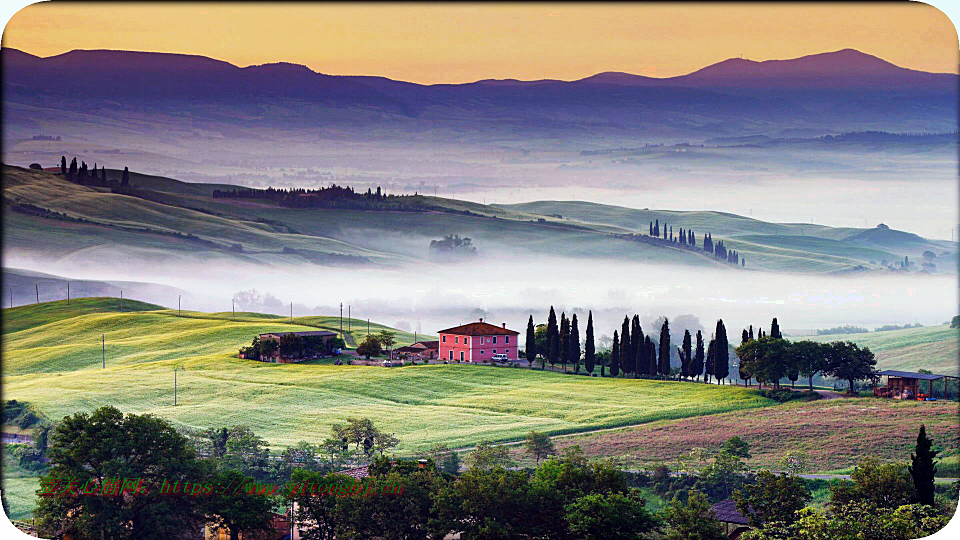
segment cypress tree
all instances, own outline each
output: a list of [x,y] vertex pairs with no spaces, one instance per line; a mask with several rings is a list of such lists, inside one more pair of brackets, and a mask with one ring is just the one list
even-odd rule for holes
[[535,328],[532,316],[530,314],[526,331],[525,350],[525,355],[531,367],[536,360],[536,349]]
[[568,362],[571,358],[570,343],[570,323],[564,313],[561,314],[560,331],[560,350],[561,348],[560,356],[563,369],[563,372],[566,373],[566,367]]
[[681,368],[681,374],[683,378],[688,378],[690,375],[690,365],[692,353],[692,343],[690,331],[685,329],[682,345]]
[[711,375],[713,375],[715,358],[716,354],[715,339],[711,339],[708,345],[707,350],[705,369],[704,378],[705,382],[709,383]]
[[682,227],[680,227],[678,236],[680,245],[685,243],[685,238],[684,231]]
[[658,370],[657,351],[657,347],[650,336],[648,335],[645,340],[649,365],[648,369],[651,376],[656,375]]
[[129,185],[129,172],[128,167],[125,167],[123,173],[122,172],[121,186],[125,186]]
[[77,162],[76,158],[73,158],[70,164],[68,174],[70,180],[72,181],[76,179],[78,169]]
[[547,359],[552,365],[556,364],[560,354],[559,331],[556,315],[553,306],[551,306],[548,318],[548,322],[546,339]]
[[[746,386],[752,375],[744,369],[744,359],[739,357],[738,362],[738,375],[741,380],[744,381],[744,385]],[[741,337],[741,345],[745,344],[751,339],[747,329],[743,329]]]
[[669,240],[672,242],[674,238],[672,226],[670,226],[669,229]]
[[644,336],[640,322],[639,315],[634,314],[633,322],[636,326],[636,333],[631,340],[633,348],[635,372],[637,377],[646,372],[646,358],[645,341]]
[[660,236],[659,221],[658,219],[655,220],[654,229],[654,236],[658,237]]
[[60,166],[61,170],[61,174],[66,177],[67,173],[67,165],[66,161],[65,156],[61,156],[61,164]]
[[777,318],[774,316],[771,326],[771,330],[769,334],[772,339],[782,339],[782,334],[781,334]]
[[635,363],[635,355],[633,347],[633,340],[636,336],[635,331],[631,333],[631,323],[627,316],[625,316],[621,330],[621,352],[620,357],[622,370],[625,377],[634,373],[636,368]]
[[102,168],[101,166],[101,182],[105,185],[107,181],[105,167],[104,165]]
[[653,221],[650,221],[649,228],[649,235],[652,236],[654,231],[653,228]]
[[595,365],[595,355],[594,332],[593,326],[592,311],[588,312],[588,320],[586,332],[586,336],[584,360],[584,366],[587,372],[591,374],[593,373]]
[[613,338],[613,344],[611,352],[610,369],[610,375],[616,378],[619,374],[619,364],[620,348],[618,331],[615,330]]
[[752,325],[749,325],[748,335],[748,339],[751,340],[755,339],[754,338],[754,331]]
[[659,345],[658,370],[659,374],[663,376],[668,376],[670,372],[670,338],[668,321],[665,317],[661,328]]
[[727,334],[722,319],[717,321],[716,334],[716,354],[714,364],[714,369],[713,373],[721,384],[722,384],[729,375],[729,350]]
[[696,336],[696,347],[693,361],[691,364],[690,375],[699,379],[704,369],[705,356],[704,347],[704,341],[702,336],[702,332],[698,330]]
[[580,369],[581,351],[577,315],[573,314],[571,325],[571,333],[570,342],[571,358],[575,365],[575,373],[579,373]]
[[917,439],[915,450],[911,455],[911,464],[908,469],[913,479],[919,504],[934,506],[934,479],[937,469],[934,460],[939,451],[931,449],[932,442],[926,435],[925,425],[921,425]]

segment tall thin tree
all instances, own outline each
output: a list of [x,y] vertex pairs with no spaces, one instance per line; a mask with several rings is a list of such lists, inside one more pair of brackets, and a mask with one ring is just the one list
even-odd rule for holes
[[549,314],[546,335],[546,341],[547,359],[551,365],[555,365],[559,359],[560,349],[560,340],[558,324],[554,308],[551,306]]
[[613,343],[611,351],[609,371],[612,377],[617,377],[619,374],[620,347],[618,331],[614,330]]
[[708,345],[705,366],[704,381],[709,383],[714,370],[714,365],[716,354],[715,339],[711,339]]
[[915,450],[911,455],[911,464],[908,469],[913,479],[919,503],[921,504],[933,506],[935,502],[934,495],[934,488],[935,476],[937,469],[934,460],[939,451],[932,449],[932,442],[926,435],[925,425],[921,425],[918,435]]
[[575,366],[574,373],[579,373],[580,369],[581,355],[580,338],[577,315],[574,313],[572,317],[571,324],[570,346],[571,358]]
[[723,321],[719,318],[716,328],[716,353],[713,374],[721,384],[725,384],[725,380],[729,375],[729,349],[727,335]]
[[670,338],[668,321],[666,316],[661,327],[660,336],[658,360],[658,371],[661,376],[668,376],[670,372]]
[[620,352],[620,364],[625,378],[635,372],[635,356],[633,352],[631,331],[629,318],[626,315],[622,324],[620,336],[621,341]]
[[560,356],[563,372],[566,373],[566,366],[570,359],[570,323],[564,312],[561,314],[560,331]]
[[696,336],[696,347],[693,359],[691,363],[690,375],[699,379],[704,370],[705,357],[704,344],[704,340],[701,331],[698,330]]
[[530,315],[526,331],[525,348],[525,355],[531,367],[533,365],[536,358],[536,347],[535,328],[532,315]]
[[773,317],[771,325],[771,330],[769,334],[771,338],[776,339],[782,339],[782,335],[780,329],[777,318]]
[[686,379],[690,376],[690,366],[692,354],[692,340],[691,335],[688,329],[685,329],[684,335],[682,343],[681,372],[682,377]]
[[594,333],[592,311],[588,312],[588,320],[586,332],[586,337],[584,357],[584,365],[587,373],[592,374],[595,367],[595,350]]

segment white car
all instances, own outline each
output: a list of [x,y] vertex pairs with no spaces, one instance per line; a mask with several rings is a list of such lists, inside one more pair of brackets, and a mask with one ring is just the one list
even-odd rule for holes
[[509,357],[505,354],[500,353],[502,354],[495,354],[491,356],[492,361],[501,362],[507,362]]

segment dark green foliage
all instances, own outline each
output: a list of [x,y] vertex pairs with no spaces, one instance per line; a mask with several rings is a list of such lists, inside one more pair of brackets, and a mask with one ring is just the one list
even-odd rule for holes
[[532,366],[536,358],[537,350],[535,332],[535,328],[532,315],[530,315],[526,331],[525,350],[526,359]]
[[782,387],[779,388],[759,390],[759,394],[764,397],[775,400],[780,403],[784,403],[790,401],[800,400],[805,401],[814,401],[822,398],[819,394],[812,392],[805,392],[793,391],[788,388]]
[[786,524],[792,523],[798,519],[797,512],[802,509],[812,497],[802,479],[782,473],[778,475],[767,471],[761,471],[756,474],[754,483],[746,485],[734,492],[733,496],[738,510],[742,515],[746,516],[753,527],[758,527],[766,523],[779,522]]
[[729,376],[729,348],[726,330],[722,319],[717,321],[715,341],[716,339],[714,366],[712,373],[719,381],[723,381]]
[[892,510],[915,501],[917,497],[916,490],[906,465],[897,463],[883,463],[872,457],[862,461],[851,474],[852,483],[835,484],[831,489],[830,506],[833,511],[839,513],[852,506],[867,505],[874,509]]
[[681,374],[683,378],[688,378],[690,375],[690,366],[692,354],[692,339],[689,330],[685,330],[681,350]]
[[373,335],[368,335],[362,343],[357,346],[356,353],[369,359],[373,356],[379,356],[382,352],[382,348],[379,340]]
[[960,315],[958,315],[953,317],[950,324],[950,328],[960,328]]
[[837,341],[830,344],[824,373],[849,382],[849,393],[855,393],[855,381],[867,379],[873,376],[876,361],[872,352],[866,347],[861,349],[858,345],[850,341],[844,342]]
[[565,313],[561,313],[560,330],[560,358],[564,372],[566,372],[567,363],[571,360],[571,337],[570,322],[565,315]]
[[241,534],[248,535],[270,530],[272,527],[273,509],[280,501],[279,493],[259,493],[259,487],[253,479],[233,470],[223,470],[215,472],[212,479],[213,486],[237,486],[233,489],[214,490],[197,498],[202,512],[206,517],[208,524],[229,529],[231,540],[238,540]]
[[771,330],[769,334],[771,338],[778,339],[782,339],[782,334],[781,334],[777,318],[773,317],[771,325]]
[[657,372],[662,376],[668,376],[670,372],[670,338],[668,321],[665,317],[661,327],[658,354],[658,368]]
[[711,339],[707,347],[706,362],[705,364],[704,381],[709,382],[714,370],[714,365],[716,357],[716,352],[715,339]]
[[665,535],[666,540],[726,540],[727,536],[724,532],[708,499],[702,493],[690,490],[685,501],[675,495],[664,511],[665,519],[669,527]]
[[122,177],[120,185],[123,186],[128,186],[130,180],[128,167],[124,167],[124,169],[122,173]]
[[553,306],[551,306],[548,319],[546,339],[547,353],[547,359],[552,366],[558,362],[560,354],[560,332],[555,312]]
[[570,335],[570,357],[575,366],[574,372],[579,374],[580,370],[581,354],[580,337],[578,325],[578,318],[576,314],[573,314],[571,322]]
[[198,461],[186,440],[165,421],[150,415],[124,415],[113,407],[104,407],[89,413],[80,413],[66,417],[54,428],[48,453],[52,478],[75,479],[80,483],[79,492],[92,479],[141,479],[149,491],[136,496],[119,497],[70,495],[38,497],[38,505],[35,512],[42,537],[52,537],[68,531],[76,538],[165,539],[177,537],[185,531],[200,530],[205,520],[194,497],[160,495],[163,483],[190,484],[191,493],[197,483],[206,485],[210,472]]
[[621,350],[618,331],[615,330],[614,332],[609,369],[611,377],[618,377],[620,370],[620,350]]
[[65,156],[61,156],[61,162],[60,166],[61,174],[64,176],[68,175],[67,174],[67,165],[66,161]]
[[704,342],[702,332],[698,330],[696,336],[696,347],[690,368],[690,377],[699,377],[703,373],[705,365],[705,359]]
[[935,458],[939,452],[932,449],[932,442],[926,435],[925,425],[921,425],[918,435],[915,450],[911,457],[910,474],[913,480],[917,496],[917,502],[926,505],[934,505],[934,490],[936,469]]
[[630,320],[626,315],[621,327],[620,338],[620,353],[619,357],[622,370],[626,376],[635,372],[635,355],[632,346],[632,337],[630,331]]
[[432,240],[429,246],[431,253],[444,256],[455,255],[464,255],[471,256],[476,255],[476,248],[472,243],[471,238],[462,238],[458,235],[454,234],[449,234],[438,240]]
[[658,522],[655,516],[645,508],[645,501],[636,489],[626,493],[597,493],[583,496],[575,499],[564,507],[564,518],[572,538],[583,540],[608,540],[614,538],[628,540],[638,540],[649,537],[647,535],[657,527]]
[[839,326],[827,329],[818,329],[817,332],[818,335],[847,334],[858,333],[869,333],[868,329],[862,327],[849,325],[842,326]]
[[595,367],[595,354],[594,329],[593,325],[592,310],[588,314],[588,320],[585,339],[584,362],[584,366],[587,373],[592,374]]

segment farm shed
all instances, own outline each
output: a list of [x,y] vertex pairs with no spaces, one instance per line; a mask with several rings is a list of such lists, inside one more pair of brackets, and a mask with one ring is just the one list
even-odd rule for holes
[[[925,397],[935,397],[934,382],[940,380],[959,379],[952,376],[927,373],[912,372],[893,370],[884,370],[876,373],[874,396],[898,399],[921,399]],[[886,384],[882,386],[878,384],[881,377],[887,377]]]

